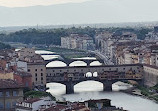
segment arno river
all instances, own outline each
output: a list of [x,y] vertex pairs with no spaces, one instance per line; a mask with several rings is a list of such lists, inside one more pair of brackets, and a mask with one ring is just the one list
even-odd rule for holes
[[[51,88],[47,91],[53,94],[52,95],[56,96],[57,100],[61,100],[74,101],[82,101],[92,99],[110,99],[112,104],[113,105],[117,107],[122,107],[126,110],[133,111],[158,111],[158,104],[157,104],[150,100],[142,98],[143,97],[135,96],[131,95],[117,91],[109,92],[102,92],[103,87],[101,83],[93,81],[85,81],[87,82],[83,82],[76,85],[74,91],[75,89],[75,93],[73,94],[65,94],[65,86],[60,84],[55,83],[51,83],[47,84],[47,87]],[[121,86],[117,87],[116,85],[113,85],[113,90],[115,87],[115,90],[120,88],[124,88],[127,86]]]

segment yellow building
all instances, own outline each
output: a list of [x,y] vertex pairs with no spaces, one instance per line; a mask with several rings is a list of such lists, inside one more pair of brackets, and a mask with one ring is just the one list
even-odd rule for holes
[[14,77],[13,72],[6,72],[2,71],[1,73],[0,71],[0,79],[12,79],[13,81]]

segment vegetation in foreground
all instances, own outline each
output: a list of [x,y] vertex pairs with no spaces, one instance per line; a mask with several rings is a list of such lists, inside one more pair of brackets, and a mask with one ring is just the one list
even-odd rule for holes
[[50,94],[51,93],[40,91],[34,91],[32,90],[24,93],[24,98],[34,98],[47,97],[48,96],[52,98],[52,100],[56,101],[54,100],[56,100],[55,97]]

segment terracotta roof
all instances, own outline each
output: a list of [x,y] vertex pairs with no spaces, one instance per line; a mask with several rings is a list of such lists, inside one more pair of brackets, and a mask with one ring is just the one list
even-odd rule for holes
[[38,98],[32,98],[34,99],[30,99],[23,101],[26,103],[31,103],[31,104],[35,102],[42,100]]
[[13,88],[22,88],[24,86],[22,84],[18,84],[16,81],[9,79],[0,79],[0,89],[4,89]]
[[60,111],[64,109],[65,109],[65,110],[69,108],[67,105],[57,104],[59,105],[53,106],[43,111]]

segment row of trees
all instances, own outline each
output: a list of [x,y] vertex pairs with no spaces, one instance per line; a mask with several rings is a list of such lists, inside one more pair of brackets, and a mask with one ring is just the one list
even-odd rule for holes
[[61,37],[68,36],[70,34],[74,33],[84,35],[82,34],[86,34],[88,35],[94,39],[95,36],[97,32],[101,32],[105,31],[114,32],[117,34],[121,34],[123,30],[124,31],[128,31],[136,33],[138,37],[138,39],[144,39],[146,34],[150,31],[150,29],[142,28],[138,29],[128,28],[93,28],[87,27],[83,28],[79,27],[80,28],[71,27],[73,28],[63,29],[65,28],[51,29],[32,29],[26,29],[12,33],[8,34],[0,34],[0,40],[3,42],[19,42],[27,44],[44,44],[49,45],[51,44],[56,45],[60,45],[61,43]]
[[88,27],[86,28],[77,28],[71,27],[73,28],[65,29],[61,28],[57,29],[41,30],[43,29],[36,30],[38,29],[26,29],[12,33],[8,34],[0,34],[0,40],[4,42],[19,42],[27,44],[44,44],[49,45],[51,44],[56,45],[60,45],[61,43],[61,37],[67,36],[72,33],[83,34],[87,34],[92,37],[94,37],[95,33],[95,29],[93,28]]
[[11,46],[7,44],[5,44],[1,42],[0,43],[0,50],[3,49],[11,49]]

